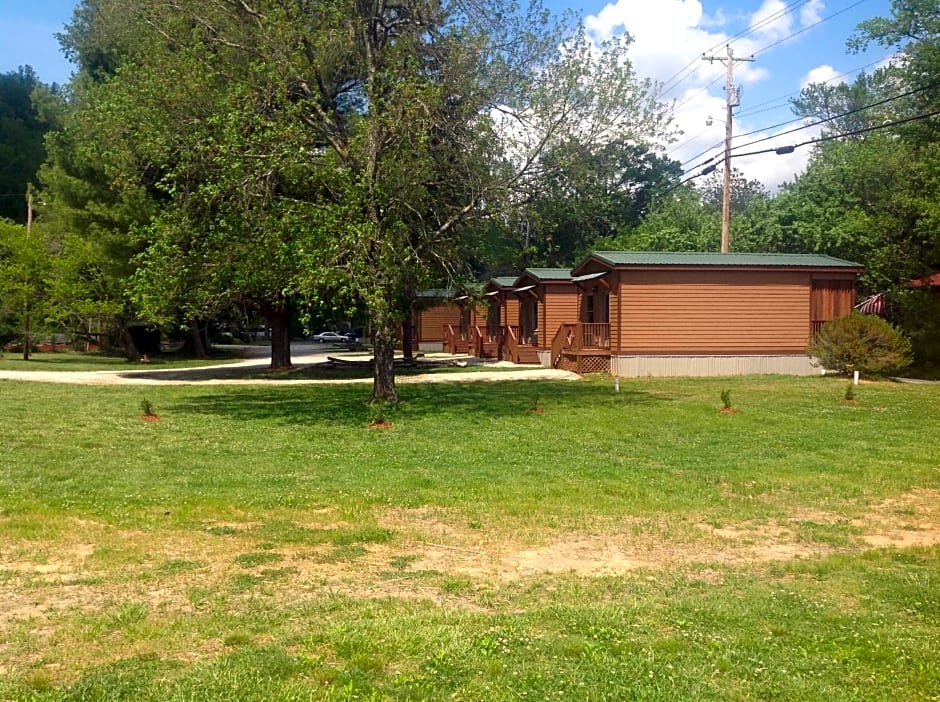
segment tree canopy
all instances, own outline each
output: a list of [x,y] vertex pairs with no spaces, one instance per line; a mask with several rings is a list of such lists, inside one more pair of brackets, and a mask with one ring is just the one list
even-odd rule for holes
[[228,0],[85,0],[62,39],[82,70],[77,86],[91,143],[108,144],[101,157],[103,171],[115,187],[152,191],[159,204],[144,234],[132,298],[156,320],[181,310],[189,318],[212,315],[237,298],[250,298],[271,310],[329,295],[344,304],[366,306],[375,336],[375,399],[395,400],[392,350],[409,295],[427,281],[459,277],[484,223],[502,215],[562,169],[546,155],[576,142],[592,147],[618,142],[637,146],[664,126],[666,115],[650,96],[649,84],[636,78],[626,57],[628,39],[615,40],[598,51],[576,25],[551,17],[539,4],[522,9],[496,2],[414,0],[407,3],[287,0],[232,2]]
[[46,93],[58,90],[57,86],[47,86],[41,83],[33,68],[21,66],[17,71],[0,74],[0,217],[22,223],[26,221],[26,196],[28,184],[35,180],[36,173],[45,158],[43,142],[44,136],[52,125],[48,119],[48,115],[41,112],[34,103],[34,93]]

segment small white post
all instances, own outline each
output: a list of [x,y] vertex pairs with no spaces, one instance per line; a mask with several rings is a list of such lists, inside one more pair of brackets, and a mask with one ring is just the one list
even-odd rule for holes
[[615,377],[614,386],[615,392],[619,393],[620,391],[619,381],[619,377]]
[[859,371],[857,370],[853,372],[853,384],[858,386],[859,382]]

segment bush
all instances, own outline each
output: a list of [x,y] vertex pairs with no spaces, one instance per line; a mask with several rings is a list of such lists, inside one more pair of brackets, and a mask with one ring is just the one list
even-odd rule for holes
[[925,287],[898,291],[892,294],[894,305],[894,321],[910,340],[915,363],[925,366],[940,366],[940,298]]
[[826,322],[807,350],[810,355],[816,357],[826,369],[841,373],[859,372],[874,375],[888,375],[907,368],[912,362],[911,343],[896,328],[877,316],[853,313],[849,316]]

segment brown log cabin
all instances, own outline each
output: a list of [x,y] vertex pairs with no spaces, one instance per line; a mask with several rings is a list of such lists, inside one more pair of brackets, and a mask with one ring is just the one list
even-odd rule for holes
[[444,350],[445,336],[445,328],[460,324],[462,309],[455,299],[456,294],[454,290],[448,289],[431,289],[418,292],[416,297],[412,320],[413,340],[413,348],[423,352],[440,352]]
[[550,350],[552,340],[562,324],[578,317],[579,289],[572,281],[570,268],[528,268],[513,283],[511,293],[518,301],[518,324],[508,322],[502,325],[500,358],[517,363],[539,363],[550,366]]
[[538,339],[550,355],[541,357],[543,365],[586,372],[608,372],[616,376],[692,376],[767,373],[804,374],[820,373],[804,350],[823,322],[851,313],[855,300],[855,284],[861,265],[829,256],[800,254],[678,253],[603,251],[594,253],[574,269],[569,283],[575,290],[553,337]]
[[479,342],[481,335],[480,329],[486,326],[486,312],[483,305],[468,290],[432,289],[417,292],[412,321],[412,327],[414,335],[413,348],[423,352],[445,352],[453,354],[480,355],[482,348]]
[[476,347],[476,355],[482,358],[505,360],[509,360],[509,355],[505,350],[507,329],[518,329],[519,321],[519,300],[514,292],[516,277],[494,277],[487,282],[484,288],[485,310],[486,325],[475,327]]

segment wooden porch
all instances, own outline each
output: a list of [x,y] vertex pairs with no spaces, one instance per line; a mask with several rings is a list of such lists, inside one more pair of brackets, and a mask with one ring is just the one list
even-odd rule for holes
[[469,355],[474,354],[470,331],[463,329],[459,325],[445,324],[443,330],[443,352],[451,354],[465,354]]
[[573,371],[579,374],[594,373],[609,373],[611,369],[610,360],[610,323],[592,323],[576,322],[574,323],[563,323],[555,335],[551,348],[551,367]]
[[537,348],[532,337],[526,337],[519,325],[505,325],[500,328],[499,349],[499,359],[519,364],[540,364]]

